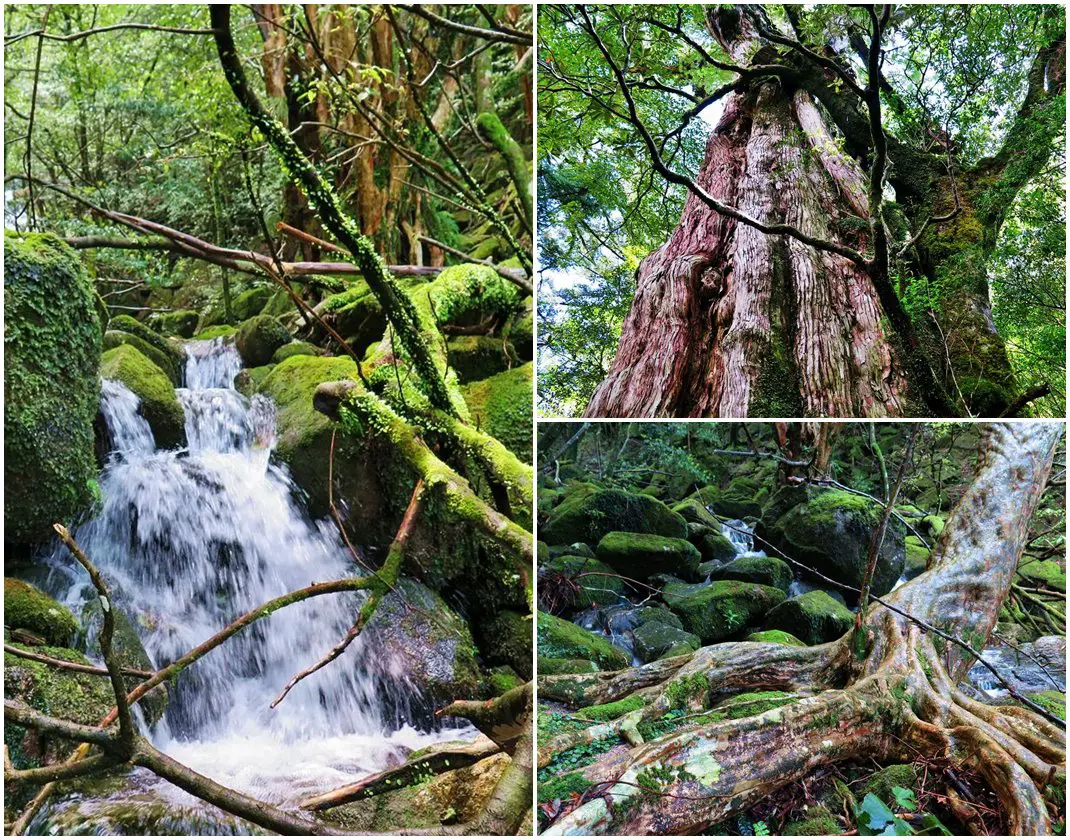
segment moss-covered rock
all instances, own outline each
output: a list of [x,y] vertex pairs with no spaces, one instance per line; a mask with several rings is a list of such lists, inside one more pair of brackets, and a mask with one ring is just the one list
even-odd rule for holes
[[782,630],[811,645],[832,641],[839,638],[853,626],[854,614],[827,592],[820,590],[812,590],[783,602],[772,609],[766,617],[765,629]]
[[228,338],[234,335],[237,331],[237,326],[226,324],[221,324],[204,328],[197,332],[192,338],[199,341],[204,340],[211,340],[217,338]]
[[737,480],[724,489],[711,485],[696,491],[689,499],[727,519],[744,519],[760,517],[762,512],[761,502],[757,499],[758,487],[749,481]]
[[917,537],[907,536],[905,542],[905,555],[904,575],[910,580],[926,571],[930,556],[930,552]]
[[729,538],[718,532],[707,532],[700,537],[696,543],[703,561],[707,563],[716,563],[720,564],[734,559],[738,550]]
[[783,601],[786,597],[783,591],[771,587],[737,581],[720,581],[707,584],[693,584],[671,583],[663,589],[663,598],[672,610],[682,618],[685,628],[700,637],[704,644],[711,644],[731,637],[741,632]]
[[100,359],[100,375],[104,378],[120,381],[139,398],[139,412],[148,422],[152,430],[157,446],[161,448],[174,448],[185,444],[184,410],[177,397],[168,375],[132,345],[122,345],[109,350]]
[[78,624],[70,610],[30,584],[10,577],[4,577],[4,623],[7,628],[28,630],[45,639],[48,644],[59,647],[66,647],[71,645],[78,630]]
[[650,534],[619,531],[613,531],[603,536],[596,548],[598,558],[617,572],[627,577],[643,580],[654,574],[664,573],[694,579],[701,558],[698,550],[687,540]]
[[1025,557],[1018,568],[1016,576],[1020,582],[1024,582],[1033,586],[1041,586],[1048,589],[1062,592],[1066,592],[1066,578],[1064,569],[1054,560],[1031,560]]
[[786,593],[793,579],[792,571],[786,562],[775,557],[743,556],[712,571],[710,576],[712,580],[736,580],[762,584],[782,590]]
[[273,355],[271,359],[271,364],[276,364],[292,356],[308,355],[309,356],[320,356],[326,354],[323,349],[309,342],[301,341],[293,341],[278,348]]
[[255,367],[268,364],[278,349],[291,341],[291,335],[284,325],[275,317],[264,315],[257,315],[243,322],[236,333],[236,346],[246,367]]
[[164,372],[175,387],[181,386],[182,380],[182,368],[175,363],[174,358],[138,336],[127,332],[116,330],[109,330],[104,333],[102,344],[103,351],[107,351],[123,345],[129,345],[134,347]]
[[492,318],[503,321],[522,308],[522,298],[516,285],[503,278],[490,266],[474,264],[462,264],[444,269],[429,286],[428,293],[438,325],[471,326]]
[[645,663],[657,660],[671,650],[686,648],[693,652],[702,644],[698,636],[659,621],[648,621],[635,628],[633,632],[634,649],[637,657]]
[[267,285],[253,287],[238,294],[232,298],[231,309],[234,320],[239,323],[246,321],[262,313],[274,291],[274,287]]
[[658,606],[646,606],[635,611],[634,616],[637,624],[640,624],[651,621],[655,621],[683,630],[683,624],[680,618],[670,610],[664,607]]
[[789,633],[778,630],[768,630],[766,631],[758,631],[747,636],[744,641],[763,643],[770,643],[801,647],[806,646],[806,643]]
[[144,323],[128,315],[119,315],[112,318],[108,325],[108,330],[117,330],[135,335],[147,342],[169,357],[176,368],[180,378],[186,362],[186,356],[180,342],[168,339]]
[[324,316],[357,353],[364,353],[371,344],[381,339],[387,326],[387,320],[381,306],[364,281],[360,281],[345,291],[327,298],[321,305]]
[[473,422],[483,431],[493,436],[525,462],[530,463],[532,458],[532,388],[533,364],[528,363],[487,378],[462,386],[461,391]]
[[539,655],[537,659],[537,671],[540,676],[570,674],[594,673],[600,670],[598,664],[588,659],[563,658],[557,657],[547,657]]
[[550,544],[566,544],[576,542],[596,544],[608,533],[615,531],[652,534],[682,539],[687,537],[686,523],[682,517],[651,496],[614,489],[595,489],[571,493],[555,508],[540,531],[540,535]]
[[[846,586],[860,587],[865,576],[869,546],[873,531],[879,524],[882,508],[868,499],[843,491],[829,489],[794,507],[777,520],[772,532],[772,541],[791,557],[814,568]],[[879,596],[889,592],[903,573],[905,561],[905,528],[899,520],[892,518],[888,523],[872,580],[872,593]]]
[[672,506],[672,510],[678,513],[689,523],[700,525],[716,533],[720,533],[721,527],[720,521],[714,516],[696,496],[692,496]]
[[618,670],[626,667],[632,662],[626,652],[615,646],[603,637],[590,632],[572,623],[540,611],[538,615],[537,626],[538,650],[539,656],[554,659],[590,660],[594,662],[603,670]]
[[447,342],[447,355],[450,368],[456,371],[459,379],[463,383],[485,379],[505,370],[518,359],[511,344],[501,338],[481,335],[461,335],[450,338]]
[[931,540],[937,539],[942,533],[945,527],[945,518],[934,515],[928,515],[921,519],[921,530],[926,533]]
[[264,381],[274,368],[274,363],[252,368],[242,368],[235,377],[233,384],[235,389],[244,396],[249,397],[258,392]]
[[559,575],[567,577],[574,588],[569,606],[576,609],[583,609],[599,604],[604,605],[616,603],[620,598],[624,590],[624,584],[619,575],[615,575],[613,569],[596,559],[578,556],[565,555],[548,561],[539,568],[540,581],[546,576]]
[[198,312],[191,310],[178,310],[170,312],[158,313],[151,320],[155,329],[164,335],[172,335],[187,339],[191,338],[196,331],[200,316]]
[[[36,710],[52,716],[86,725],[96,725],[110,710],[115,700],[108,677],[60,669],[4,652],[4,692],[7,699],[19,700]],[[4,738],[16,768],[32,767],[61,757],[72,748],[70,743],[49,735],[29,733],[22,727],[10,725],[4,727]],[[32,647],[34,652],[62,660],[87,665],[92,664],[79,651],[62,646]]]
[[475,646],[466,622],[450,608],[438,594],[423,584],[409,579],[403,579],[381,601],[365,631],[374,641],[370,648],[369,664],[390,678],[401,673],[405,685],[412,683],[420,686],[423,697],[437,708],[442,703],[459,698],[470,698],[478,695],[482,680],[475,654]]
[[101,349],[101,327],[94,289],[75,253],[53,234],[16,234],[8,230],[4,240],[5,403],[4,420],[5,500],[5,542],[30,545],[53,537],[52,523],[71,521],[91,503],[97,473],[92,425],[99,407],[99,383],[96,371]]
[[509,610],[503,610],[479,627],[479,636],[483,655],[490,663],[503,663],[508,665],[525,680],[532,679],[532,617]]

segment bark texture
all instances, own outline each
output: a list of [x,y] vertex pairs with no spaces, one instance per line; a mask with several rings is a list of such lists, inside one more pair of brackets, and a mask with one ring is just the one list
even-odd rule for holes
[[[931,569],[866,610],[861,638],[849,633],[838,641],[811,648],[733,642],[700,649],[696,654],[616,673],[540,680],[541,695],[585,703],[612,701],[638,692],[647,701],[638,711],[602,727],[595,737],[632,733],[640,719],[658,720],[669,708],[679,708],[680,686],[689,686],[687,709],[702,709],[739,690],[777,689],[797,692],[801,699],[741,720],[695,725],[644,744],[641,739],[629,751],[610,755],[579,771],[592,785],[578,807],[560,817],[545,833],[694,834],[826,764],[865,756],[880,762],[913,761],[918,754],[942,758],[979,772],[1004,803],[1007,833],[1022,835],[1051,834],[1052,824],[1042,795],[1046,786],[1065,782],[1065,733],[1028,708],[984,706],[956,688],[972,658],[940,633],[981,649],[992,629],[1028,537],[1028,523],[1047,480],[1061,426],[1054,423],[995,424],[985,429],[977,478],[954,511],[934,550]],[[553,750],[585,741],[585,733],[569,733]],[[656,766],[661,783],[652,791],[649,771]],[[543,749],[539,763],[546,764],[550,751]]]

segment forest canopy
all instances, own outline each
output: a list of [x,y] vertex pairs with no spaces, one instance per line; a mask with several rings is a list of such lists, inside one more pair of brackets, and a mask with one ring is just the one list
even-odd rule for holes
[[[748,5],[549,6],[539,18],[539,409],[545,415],[853,416],[886,414],[997,415],[1009,409],[1061,416],[1065,374],[1064,17],[1060,6],[899,5],[863,7]],[[824,267],[801,269],[799,255],[790,256],[787,283],[733,270],[733,216],[719,229],[708,197],[769,223],[791,223],[791,206],[814,201],[813,213],[799,224]],[[833,381],[808,381],[806,340],[808,295],[857,312],[870,305],[840,290],[835,277],[848,270],[869,288],[877,315],[858,315],[823,333],[824,344],[844,346],[843,354],[832,353]],[[749,385],[750,405],[737,406],[718,392],[734,377],[729,337],[753,321],[760,334],[752,340],[782,362],[775,372],[767,364]],[[737,155],[759,117],[783,136],[781,159],[762,170],[749,151],[750,169]],[[874,371],[852,365],[849,347],[866,354],[860,341],[885,357]],[[707,290],[681,291],[698,282],[670,260],[695,259]],[[843,246],[861,251],[865,261],[831,268]],[[771,234],[769,267],[783,260],[775,252],[798,238]],[[784,209],[760,189],[763,181],[790,198]],[[769,304],[745,306],[741,288]],[[805,178],[835,181],[831,195]],[[791,383],[769,398],[769,379]],[[879,258],[878,233],[888,239],[887,258]],[[815,292],[803,290],[806,274],[816,275]],[[672,302],[658,290],[677,286]],[[941,403],[920,392],[947,394]],[[780,106],[792,112],[781,127]],[[708,193],[697,201],[694,184]]]

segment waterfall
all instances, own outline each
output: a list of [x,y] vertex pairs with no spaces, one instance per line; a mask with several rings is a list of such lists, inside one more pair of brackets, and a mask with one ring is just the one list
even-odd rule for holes
[[[141,641],[156,668],[173,661],[245,612],[274,597],[304,586],[360,573],[331,522],[312,523],[299,503],[302,495],[285,470],[270,459],[275,437],[274,403],[262,397],[244,398],[231,385],[242,363],[232,345],[220,341],[187,343],[186,387],[176,391],[184,409],[188,449],[157,451],[147,423],[137,414],[138,398],[119,382],[104,380],[101,407],[113,448],[100,479],[102,501],[93,519],[77,529],[75,537],[109,582],[117,606],[133,619]],[[391,689],[362,667],[362,636],[338,659],[298,685],[274,711],[269,705],[293,674],[319,660],[350,628],[363,595],[339,592],[290,606],[242,631],[186,670],[172,686],[165,717],[148,733],[155,744],[181,762],[226,785],[284,805],[382,769],[404,752],[447,737],[449,732],[424,733],[403,722],[418,688]],[[79,613],[96,599],[86,577],[61,547],[52,555],[49,588]]]

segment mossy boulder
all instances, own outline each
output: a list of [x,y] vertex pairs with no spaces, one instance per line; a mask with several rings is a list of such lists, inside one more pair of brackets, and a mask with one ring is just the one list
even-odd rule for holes
[[768,630],[766,631],[758,631],[747,636],[744,641],[763,643],[769,643],[800,647],[806,646],[806,643],[789,633],[778,630]]
[[[792,558],[813,567],[845,586],[859,588],[865,576],[870,540],[881,519],[882,507],[865,498],[844,491],[830,490],[816,495],[807,501],[794,507],[778,519],[773,528],[772,541]],[[872,581],[873,595],[886,595],[902,575],[905,563],[905,528],[899,520],[892,518],[888,524],[878,557]]]
[[122,345],[107,351],[100,359],[100,375],[104,378],[120,381],[139,398],[139,412],[151,426],[157,446],[166,449],[178,447],[185,444],[184,410],[176,395],[172,382],[168,375],[132,345]]
[[456,371],[459,379],[463,383],[485,379],[505,370],[515,362],[517,357],[510,343],[500,338],[482,335],[462,335],[451,337],[447,342],[447,356],[450,368]]
[[627,577],[643,580],[654,574],[664,573],[691,579],[695,578],[701,557],[698,550],[687,540],[650,534],[614,531],[603,536],[596,548],[596,556],[615,571]]
[[308,355],[309,356],[320,356],[326,354],[323,349],[309,342],[301,341],[294,341],[285,344],[277,349],[270,360],[272,364],[276,364],[292,356]]
[[932,540],[937,539],[942,533],[946,525],[945,518],[934,515],[928,515],[921,519],[920,528]]
[[468,625],[436,592],[416,581],[402,578],[393,591],[384,596],[365,631],[373,643],[366,647],[368,665],[390,679],[401,675],[400,684],[419,684],[424,699],[434,707],[458,698],[477,697],[483,679],[475,655],[475,647]]
[[762,584],[782,590],[786,593],[793,579],[792,571],[786,562],[774,557],[742,556],[712,571],[710,575],[712,580],[736,580]]
[[672,510],[678,513],[689,523],[700,525],[716,533],[721,533],[721,523],[705,506],[700,500],[694,495],[672,506]]
[[910,580],[926,571],[930,556],[930,550],[926,548],[917,537],[907,536],[905,540],[905,556],[904,575]]
[[363,353],[373,343],[381,339],[387,326],[387,320],[381,306],[364,281],[359,281],[347,290],[328,298],[320,305],[325,319],[341,334],[356,352]]
[[503,610],[479,627],[480,648],[486,660],[493,663],[503,663],[511,667],[515,672],[526,680],[532,678],[532,617],[509,610]]
[[664,607],[658,606],[646,606],[635,611],[634,616],[637,624],[654,621],[674,627],[681,630],[683,629],[683,624],[680,618],[670,610]]
[[719,581],[706,584],[669,583],[663,590],[663,597],[668,606],[682,619],[686,630],[700,637],[703,644],[711,644],[737,635],[747,627],[758,622],[761,617],[786,599],[785,592],[771,587],[737,581]]
[[490,266],[474,264],[462,264],[444,269],[429,286],[427,291],[438,325],[473,326],[491,318],[502,321],[522,309],[522,297],[517,286],[502,277]]
[[532,453],[532,387],[533,363],[528,363],[484,379],[463,385],[461,391],[474,424],[483,431],[493,436],[525,462],[531,463]]
[[703,561],[708,563],[714,562],[720,564],[731,560],[736,557],[737,548],[729,538],[718,532],[708,532],[700,536],[696,544],[700,552]]
[[171,359],[180,379],[186,362],[186,356],[180,342],[166,338],[146,324],[128,315],[118,315],[109,320],[108,329],[121,331],[135,335],[156,348]]
[[1066,592],[1066,580],[1065,571],[1056,561],[1048,560],[1031,560],[1025,557],[1018,568],[1016,576],[1018,580],[1032,586],[1039,586],[1061,592]]
[[[4,652],[4,698],[21,701],[39,712],[83,725],[97,725],[114,705],[114,697],[108,677],[57,668]],[[16,768],[34,767],[63,758],[73,746],[70,742],[46,734],[30,733],[22,727],[8,724],[4,729],[4,740]],[[64,646],[25,648],[58,659],[85,665],[92,664],[82,653]]]
[[828,593],[821,590],[812,590],[783,602],[772,609],[766,617],[765,629],[782,630],[811,645],[837,640],[853,626],[854,614]]
[[234,378],[233,384],[235,389],[244,396],[250,397],[257,392],[266,378],[274,368],[275,364],[269,364],[252,368],[242,368]]
[[603,670],[619,670],[631,665],[631,660],[626,652],[612,644],[605,638],[584,629],[570,622],[540,611],[538,615],[537,624],[538,652],[540,657],[555,659],[590,660],[594,662]]
[[192,338],[198,341],[232,337],[237,331],[237,326],[226,324],[221,324],[204,328],[197,332]]
[[239,328],[236,335],[236,346],[246,367],[255,367],[268,364],[278,349],[291,341],[291,335],[284,325],[276,318],[266,315],[259,315],[244,321]]
[[236,322],[241,323],[262,313],[272,295],[274,290],[272,286],[264,285],[251,288],[233,296],[231,303],[232,316]]
[[819,836],[840,835],[843,830],[840,824],[825,806],[819,805],[810,808],[805,819],[793,820],[784,824],[781,832],[783,836]]
[[188,339],[192,337],[196,331],[201,316],[198,312],[191,310],[177,310],[170,312],[158,313],[153,317],[152,322],[155,329],[164,335],[170,335]]
[[4,240],[5,402],[4,422],[5,496],[5,542],[24,545],[46,541],[53,536],[52,523],[72,521],[92,502],[97,469],[94,450],[93,422],[99,408],[99,381],[97,376],[102,330],[93,287],[75,252],[53,234],[18,234],[8,231]]
[[540,567],[539,572],[540,581],[548,575],[561,575],[567,577],[575,589],[569,606],[575,609],[584,609],[598,604],[605,605],[616,603],[624,592],[624,581],[606,564],[596,559],[579,556],[566,555],[549,560]]
[[683,646],[692,651],[698,649],[702,642],[698,636],[659,621],[648,621],[635,628],[633,632],[634,649],[637,657],[644,663],[655,661],[670,651]]
[[686,524],[682,516],[672,511],[660,501],[648,495],[613,489],[581,490],[567,496],[552,512],[540,530],[541,537],[551,544],[566,544],[577,542],[596,544],[607,534],[613,531],[650,534],[681,539],[687,536]]
[[133,346],[167,375],[174,386],[179,387],[182,382],[182,368],[176,364],[173,357],[136,335],[118,330],[109,330],[104,333],[102,344],[103,352],[125,345]]
[[761,517],[762,506],[758,498],[758,489],[750,483],[738,479],[726,488],[711,485],[697,491],[688,498],[719,515],[728,519],[745,519]]
[[537,671],[540,676],[568,674],[594,673],[600,670],[598,664],[592,660],[554,657],[546,657],[539,655],[537,659]]
[[30,584],[10,577],[4,577],[4,626],[14,629],[25,629],[45,639],[48,644],[59,647],[70,647],[80,627],[70,610]]

